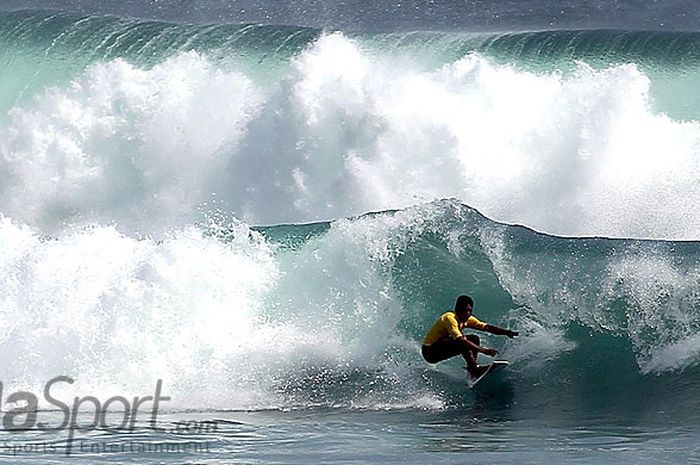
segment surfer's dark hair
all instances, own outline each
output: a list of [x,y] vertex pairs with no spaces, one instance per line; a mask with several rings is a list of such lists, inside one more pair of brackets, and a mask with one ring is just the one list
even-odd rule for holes
[[459,311],[464,309],[468,306],[474,306],[474,303],[473,298],[467,295],[460,295],[457,299],[455,305],[455,311]]

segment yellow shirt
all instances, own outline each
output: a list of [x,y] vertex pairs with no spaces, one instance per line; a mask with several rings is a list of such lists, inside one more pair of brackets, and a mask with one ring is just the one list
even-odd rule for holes
[[482,322],[473,316],[470,316],[466,322],[458,322],[455,312],[449,311],[439,317],[428,332],[422,344],[428,346],[442,339],[452,338],[455,339],[463,336],[462,330],[466,328],[471,328],[480,330],[484,330],[486,323]]

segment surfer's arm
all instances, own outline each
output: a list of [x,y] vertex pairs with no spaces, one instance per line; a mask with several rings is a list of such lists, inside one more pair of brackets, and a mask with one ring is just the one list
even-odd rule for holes
[[474,343],[468,339],[464,335],[457,339],[463,344],[467,346],[471,349],[484,354],[493,357],[499,353],[494,349],[488,348],[484,348]]
[[495,335],[502,335],[507,337],[512,338],[519,335],[519,332],[489,324],[486,324],[483,329],[485,331]]

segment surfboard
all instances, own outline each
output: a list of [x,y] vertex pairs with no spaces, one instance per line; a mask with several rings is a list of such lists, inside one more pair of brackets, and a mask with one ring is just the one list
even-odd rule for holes
[[475,387],[479,382],[483,380],[487,377],[509,366],[509,362],[505,360],[495,360],[481,376],[477,378],[473,378],[469,374],[467,381],[467,386],[471,389]]

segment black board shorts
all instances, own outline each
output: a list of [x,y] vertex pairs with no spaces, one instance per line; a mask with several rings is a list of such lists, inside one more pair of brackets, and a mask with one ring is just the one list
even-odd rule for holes
[[421,351],[423,358],[429,363],[437,363],[461,354],[464,349],[464,346],[462,342],[456,339],[442,339],[428,346],[423,344]]

